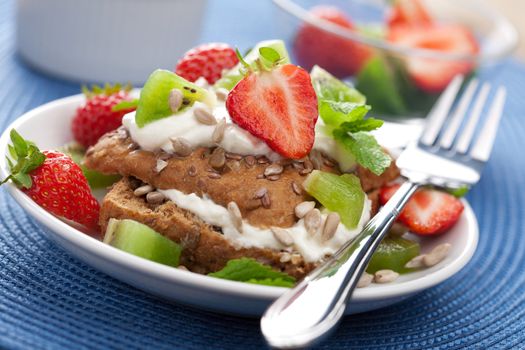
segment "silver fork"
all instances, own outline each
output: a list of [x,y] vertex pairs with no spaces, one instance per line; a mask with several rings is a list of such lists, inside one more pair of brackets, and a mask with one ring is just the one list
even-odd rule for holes
[[[456,76],[440,97],[427,118],[427,123],[419,140],[408,146],[398,158],[397,164],[406,180],[395,194],[354,240],[347,243],[328,260],[309,274],[294,288],[286,292],[267,309],[261,320],[261,330],[269,345],[278,348],[296,348],[314,345],[326,337],[335,327],[343,315],[348,301],[373,253],[409,199],[420,186],[429,184],[452,189],[464,186],[471,186],[478,182],[484,165],[489,158],[505,103],[506,91],[504,87],[499,87],[489,109],[486,121],[474,143],[473,138],[491,87],[488,83],[483,83],[473,103],[472,102],[480,81],[474,79],[468,84],[452,112],[452,108],[463,82],[463,76]],[[467,113],[471,104],[473,108]],[[458,133],[462,125],[462,132]]]

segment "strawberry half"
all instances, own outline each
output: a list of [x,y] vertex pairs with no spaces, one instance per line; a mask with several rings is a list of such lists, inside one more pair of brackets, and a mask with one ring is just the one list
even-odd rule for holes
[[[424,188],[417,191],[408,202],[398,218],[398,221],[408,227],[411,232],[421,235],[432,235],[445,232],[457,222],[463,211],[464,207],[461,201],[452,195],[438,190]],[[381,188],[380,193],[380,202],[383,206],[390,199],[400,186],[398,183]]]
[[[389,31],[389,41],[406,47],[436,50],[435,51],[462,54],[476,54],[479,50],[479,45],[471,32],[466,28],[460,25],[437,25],[435,26],[414,27],[410,26],[400,26],[393,28]],[[420,89],[429,93],[436,93],[440,92],[445,88],[455,75],[460,74],[467,74],[471,72],[474,67],[473,62],[461,61],[448,61],[441,59],[424,58],[414,57],[406,57],[406,64],[407,71],[414,82]]]
[[[318,65],[338,77],[342,78],[355,74],[362,66],[372,53],[370,49],[363,45],[324,30],[310,24],[305,24],[298,31],[294,40],[293,48],[298,64],[309,71],[314,65]],[[318,6],[311,9],[310,13],[315,16],[347,29],[354,30],[354,26],[348,18],[337,7],[329,6]]]
[[314,130],[318,115],[318,106],[316,94],[313,88],[309,74],[303,68],[290,64],[275,67],[271,70],[251,71],[231,90],[226,101],[226,107],[233,121],[240,126],[255,136],[265,141],[269,147],[284,157],[295,159],[301,158],[308,154],[313,147],[314,139]]
[[92,230],[98,230],[99,203],[92,194],[88,183],[79,166],[68,156],[62,153],[54,151],[46,151],[42,152],[32,143],[25,140],[13,129],[10,134],[12,143],[9,147],[11,158],[8,159],[11,174],[0,183],[4,183],[11,179],[16,185],[39,205],[53,214],[76,222]]
[[204,77],[209,84],[213,84],[221,77],[223,70],[233,68],[239,61],[233,48],[226,44],[222,43],[208,43],[196,47],[188,51],[180,61],[176,64],[175,73],[180,76],[191,82],[195,82],[199,77]]
[[433,24],[433,19],[419,0],[396,0],[387,15],[387,23],[390,28],[398,26],[403,26],[407,25],[414,26],[424,26]]

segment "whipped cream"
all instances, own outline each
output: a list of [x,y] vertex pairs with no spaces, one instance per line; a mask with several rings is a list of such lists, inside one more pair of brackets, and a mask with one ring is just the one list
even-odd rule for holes
[[[243,220],[241,233],[236,229],[227,209],[206,196],[202,198],[195,194],[186,194],[175,189],[162,190],[158,189],[158,191],[174,202],[177,206],[191,212],[205,222],[211,225],[221,227],[224,237],[236,247],[241,248],[257,247],[278,250],[286,248],[274,236],[271,229],[255,227]],[[322,228],[329,212],[322,209],[322,225],[315,234],[311,235],[306,231],[303,218],[292,226],[286,229],[295,241],[292,248],[300,253],[306,262],[315,262],[327,255],[332,255],[345,243],[356,236],[370,218],[371,201],[365,196],[363,210],[357,228],[349,229],[340,223],[333,237],[327,241],[321,241]]]

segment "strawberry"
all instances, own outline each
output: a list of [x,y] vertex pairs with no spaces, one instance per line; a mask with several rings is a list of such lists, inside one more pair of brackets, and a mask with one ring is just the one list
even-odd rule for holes
[[[451,194],[433,189],[424,188],[417,191],[409,201],[399,216],[398,221],[405,225],[414,233],[422,235],[432,235],[445,232],[457,222],[464,208],[462,202]],[[383,205],[390,199],[400,186],[399,184],[384,186],[380,191],[380,203]]]
[[[319,28],[313,25],[306,23],[298,30],[293,43],[293,50],[299,64],[309,71],[316,64],[320,66],[334,75],[341,78],[355,74],[372,54],[371,50],[365,46]],[[346,16],[337,7],[329,6],[317,6],[311,9],[310,13],[315,16],[337,25],[345,29],[354,30],[354,26]]]
[[396,0],[387,15],[387,23],[389,28],[408,25],[413,26],[424,26],[433,24],[433,20],[429,13],[426,10],[420,0]]
[[[479,46],[476,40],[470,31],[465,27],[458,25],[437,25],[422,27],[400,26],[390,29],[388,40],[405,47],[415,48],[430,49],[443,52],[462,54],[476,54],[479,50]],[[445,88],[455,75],[460,74],[468,74],[474,67],[472,62],[464,61],[447,61],[442,59],[438,59],[415,57],[406,57],[406,66],[408,73],[416,85],[422,90],[429,93],[436,93],[440,92]]]
[[275,151],[285,157],[295,159],[302,158],[310,152],[314,142],[314,130],[318,115],[318,107],[316,94],[313,88],[309,74],[303,69],[290,63],[272,68],[271,70],[249,71],[245,77],[231,90],[226,101],[226,107],[233,121],[240,126],[255,136],[263,140]]
[[223,70],[233,68],[239,61],[233,48],[226,44],[222,43],[211,43],[204,44],[189,50],[177,64],[175,69],[175,73],[189,81],[194,82],[200,77],[204,77],[209,84],[213,84],[221,77]]
[[117,84],[114,86],[106,85],[103,89],[95,85],[91,91],[83,87],[83,91],[86,97],[86,101],[84,105],[78,108],[72,122],[72,132],[76,141],[86,148],[96,143],[100,137],[106,133],[116,129],[121,125],[123,116],[131,111],[135,110],[136,106],[129,94],[130,86],[123,89]]
[[5,179],[0,184],[6,183],[10,178],[16,185],[39,205],[53,214],[76,222],[92,230],[98,229],[99,204],[92,194],[86,179],[80,167],[68,156],[62,153],[54,151],[46,151],[42,152],[31,142],[24,140],[13,128],[10,133],[12,144],[8,146],[12,160],[8,158],[11,174]]

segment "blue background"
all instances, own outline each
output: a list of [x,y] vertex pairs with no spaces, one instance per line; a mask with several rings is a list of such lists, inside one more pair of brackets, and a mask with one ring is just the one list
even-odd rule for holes
[[[251,348],[264,347],[257,320],[220,315],[165,302],[126,285],[90,268],[71,257],[51,242],[32,220],[13,201],[4,190],[0,188],[0,347],[13,349],[34,348],[78,349],[85,348],[147,348],[162,349],[185,348]],[[523,348],[525,321],[525,239],[524,235],[525,219],[525,135],[524,118],[525,66],[508,60],[497,76],[486,77],[495,83],[505,83],[509,91],[508,102],[493,154],[480,183],[469,193],[468,198],[478,218],[481,230],[479,247],[471,263],[458,274],[446,282],[392,307],[345,318],[337,332],[322,347],[328,349],[342,348],[393,349]],[[79,92],[79,85],[49,78],[26,68],[16,57],[14,51],[13,2],[4,0],[0,2],[0,130],[26,111],[48,101]],[[202,41],[226,41],[245,49],[255,42],[276,35],[272,20],[275,13],[270,1],[225,1],[211,0]]]

